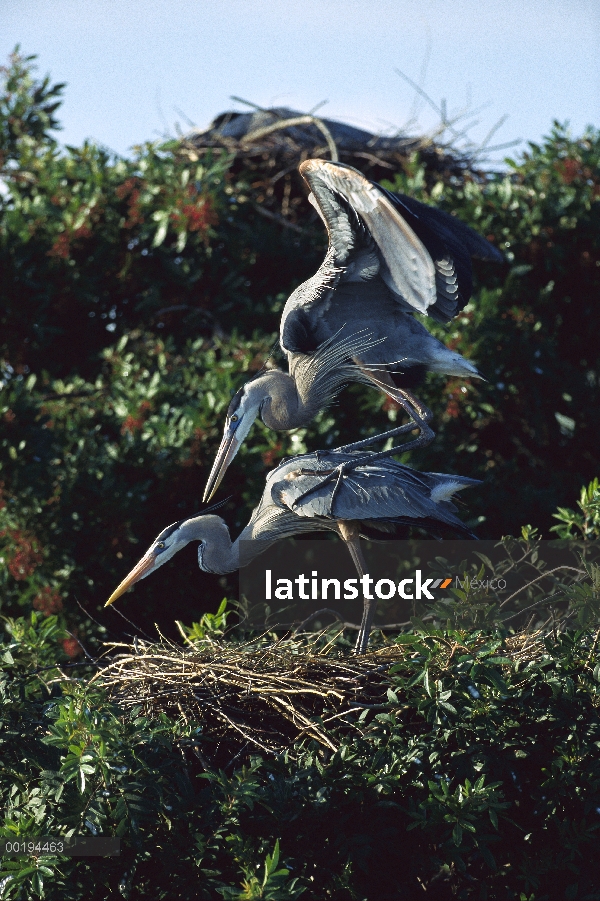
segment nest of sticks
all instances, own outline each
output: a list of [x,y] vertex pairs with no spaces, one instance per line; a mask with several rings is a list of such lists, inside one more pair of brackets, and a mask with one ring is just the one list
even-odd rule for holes
[[[392,684],[388,670],[406,661],[407,671],[415,669],[408,658],[415,653],[412,645],[391,643],[358,657],[312,633],[265,644],[263,640],[239,644],[206,640],[185,648],[164,639],[159,643],[142,642],[110,645],[112,660],[93,677],[107,689],[110,697],[125,709],[135,708],[151,718],[163,714],[201,727],[203,753],[219,756],[219,747],[236,756],[258,752],[279,753],[303,739],[312,739],[331,751],[362,731],[372,715],[399,705],[390,703],[387,693]],[[502,655],[521,661],[536,659],[545,652],[542,633],[524,633],[507,639]],[[437,663],[442,672],[462,646],[449,640]],[[412,708],[406,704],[407,716]]]
[[404,170],[413,156],[418,153],[430,183],[439,180],[485,178],[477,152],[470,143],[455,139],[464,135],[466,131],[457,132],[454,121],[447,121],[445,113],[440,112],[440,126],[430,134],[417,137],[400,132],[390,136],[377,135],[348,124],[284,108],[262,109],[242,100],[254,109],[250,112],[225,112],[216,117],[207,129],[190,132],[180,140],[180,153],[195,162],[208,154],[215,156],[225,154],[231,158],[229,178],[246,183],[249,201],[258,213],[284,227],[303,233],[317,222],[317,214],[308,203],[306,186],[298,172],[298,165],[308,158],[323,158],[337,160],[352,165],[373,181],[394,180],[395,174]]

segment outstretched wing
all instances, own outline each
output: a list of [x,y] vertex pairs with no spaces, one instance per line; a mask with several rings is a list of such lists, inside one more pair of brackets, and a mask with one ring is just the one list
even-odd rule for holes
[[471,256],[498,261],[504,258],[492,244],[454,217],[406,196],[387,191],[350,166],[323,160],[306,160],[300,167],[301,173],[311,188],[313,200],[327,226],[331,247],[341,248],[348,235],[356,232],[348,207],[365,226],[376,245],[380,275],[399,300],[410,309],[427,314],[441,321],[448,321],[465,306],[472,292]]
[[424,245],[434,262],[437,294],[436,302],[428,313],[440,321],[448,321],[465,307],[473,291],[471,257],[503,263],[503,256],[496,247],[454,216],[402,194],[390,192],[378,186],[381,191],[406,219]]
[[[423,244],[382,190],[356,170],[343,164],[313,159],[301,164],[299,170],[311,189],[312,202],[319,212],[327,228],[330,246],[336,265],[345,267],[344,278],[356,280],[366,277],[373,277],[379,272],[395,291],[414,309],[424,312],[436,301],[435,272],[433,263]],[[369,258],[360,250],[366,245],[370,251]]]
[[309,354],[315,351],[319,343],[316,338],[315,320],[326,311],[334,291],[341,281],[362,281],[375,278],[380,268],[380,257],[375,238],[347,198],[324,183],[318,174],[313,180],[306,164],[321,161],[308,161],[300,166],[300,170],[311,188],[309,200],[317,210],[327,229],[329,244],[325,259],[315,274],[299,286],[289,298],[282,317],[280,333],[281,345],[285,352]]
[[463,477],[417,472],[388,458],[361,465],[329,481],[324,480],[337,465],[351,461],[353,454],[320,453],[295,458],[281,465],[270,477],[271,485],[270,496],[272,501],[280,507],[285,507],[303,518],[333,518],[337,520],[358,520],[418,523],[424,521],[463,526],[454,514],[455,508],[450,499],[455,492],[477,482]]
[[504,262],[504,257],[498,248],[487,239],[483,237],[456,217],[449,214],[435,207],[431,207],[415,199],[400,193],[395,193],[378,186],[392,201],[405,209],[442,236],[451,241],[453,239],[462,243],[471,257],[500,263]]

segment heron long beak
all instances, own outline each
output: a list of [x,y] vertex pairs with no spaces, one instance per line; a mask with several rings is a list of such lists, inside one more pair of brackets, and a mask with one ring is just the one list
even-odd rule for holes
[[105,607],[111,605],[133,585],[154,568],[156,559],[154,555],[147,555],[140,560],[115,590],[104,605]]
[[203,498],[203,503],[209,502],[217,490],[221,482],[228,467],[235,456],[242,442],[236,438],[235,432],[227,429],[223,437],[210,473],[206,486]]

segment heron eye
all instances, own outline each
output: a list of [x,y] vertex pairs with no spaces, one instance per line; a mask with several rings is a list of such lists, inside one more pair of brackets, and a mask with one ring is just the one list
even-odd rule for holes
[[156,546],[160,549],[164,549],[165,547],[165,543],[161,541],[162,542],[158,542]]
[[230,421],[233,422],[237,422],[239,417],[237,416],[239,415],[236,414],[232,415]]

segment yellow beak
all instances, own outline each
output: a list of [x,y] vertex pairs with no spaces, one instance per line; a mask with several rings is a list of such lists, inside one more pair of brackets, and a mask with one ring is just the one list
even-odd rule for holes
[[235,435],[235,431],[224,435],[219,448],[208,479],[203,498],[204,503],[209,502],[217,490],[229,465],[240,447],[240,443]]
[[152,570],[155,565],[155,559],[154,555],[145,555],[136,565],[119,585],[111,595],[105,604],[105,607],[112,604],[133,585],[141,578]]

